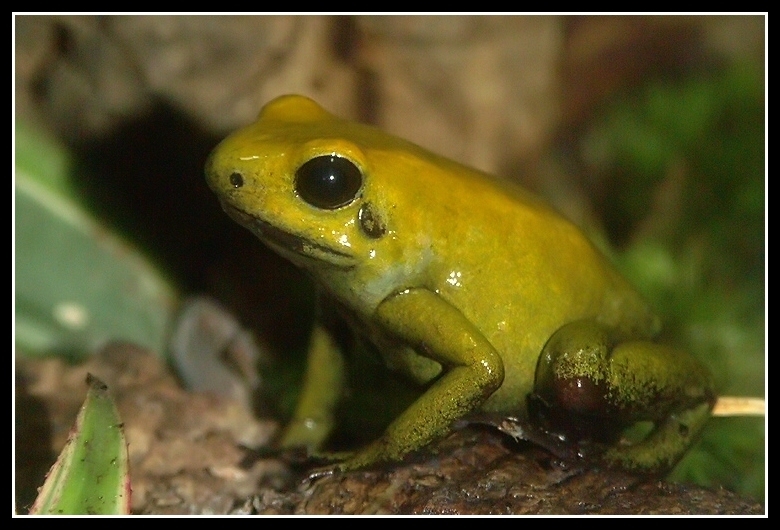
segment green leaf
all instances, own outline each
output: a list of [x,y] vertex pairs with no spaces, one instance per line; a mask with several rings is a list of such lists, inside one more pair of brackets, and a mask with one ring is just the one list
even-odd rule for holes
[[64,449],[50,470],[30,513],[34,515],[115,514],[128,514],[130,505],[130,485],[127,446],[122,425],[114,402],[108,392],[107,386],[89,374],[87,380],[89,387],[86,399],[77,417],[75,424]]

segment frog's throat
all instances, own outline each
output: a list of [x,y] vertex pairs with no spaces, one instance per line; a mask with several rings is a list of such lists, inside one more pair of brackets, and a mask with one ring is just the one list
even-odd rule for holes
[[262,219],[237,208],[229,204],[223,203],[223,208],[230,217],[256,235],[259,239],[273,248],[284,250],[337,267],[347,269],[353,268],[356,264],[356,260],[353,255],[281,229]]

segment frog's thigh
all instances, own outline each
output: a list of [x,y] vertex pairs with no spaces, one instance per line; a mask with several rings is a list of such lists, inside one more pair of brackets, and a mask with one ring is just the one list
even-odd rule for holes
[[481,405],[503,383],[504,369],[500,355],[476,327],[456,308],[434,293],[425,289],[411,289],[385,299],[376,311],[377,322],[388,334],[410,346],[418,353],[441,363],[444,368],[443,375],[388,427],[382,438],[357,455],[351,464],[358,466],[382,460],[395,460],[447,433],[453,421]]
[[593,321],[579,321],[564,326],[553,335],[545,346],[537,366],[534,395],[541,398],[551,407],[590,417],[619,418],[624,424],[644,420],[654,421],[656,428],[648,437],[636,444],[616,447],[606,454],[607,459],[624,467],[648,470],[669,468],[684,451],[705,423],[714,400],[711,377],[704,367],[685,352],[647,341],[630,341],[613,345],[607,328]]
[[320,448],[332,430],[334,421],[334,412],[342,391],[344,374],[343,357],[332,336],[322,324],[318,323],[313,330],[308,353],[306,370],[301,391],[292,420],[285,427],[280,443],[281,447],[294,447],[303,446],[311,450]]

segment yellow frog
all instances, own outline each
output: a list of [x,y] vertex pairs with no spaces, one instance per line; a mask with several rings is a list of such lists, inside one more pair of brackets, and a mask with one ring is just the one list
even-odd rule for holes
[[[420,396],[393,421],[379,438],[336,464],[338,469],[354,469],[397,460],[447,434],[455,422],[477,412],[514,417],[573,443],[593,436],[606,443],[600,461],[639,471],[667,471],[691,444],[709,416],[715,397],[709,372],[688,354],[652,342],[660,323],[642,299],[577,227],[532,193],[442,157],[372,127],[340,119],[307,98],[289,94],[266,104],[255,123],[227,137],[211,154],[206,167],[207,181],[228,214],[278,253],[309,273],[357,334],[375,347],[387,367],[403,373],[422,386]],[[321,448],[334,427],[333,410],[339,398],[344,362],[329,327],[322,322],[314,328],[304,386],[294,417],[280,441],[284,447]],[[617,443],[623,430],[641,421],[655,424],[649,435],[633,444]]]

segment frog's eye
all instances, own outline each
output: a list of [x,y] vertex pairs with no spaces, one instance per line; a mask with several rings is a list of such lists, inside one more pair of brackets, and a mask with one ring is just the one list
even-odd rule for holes
[[295,190],[302,199],[313,206],[323,209],[336,209],[349,203],[355,199],[362,185],[362,174],[355,164],[347,159],[331,155],[326,155],[313,158],[302,165],[297,171],[295,177]]

